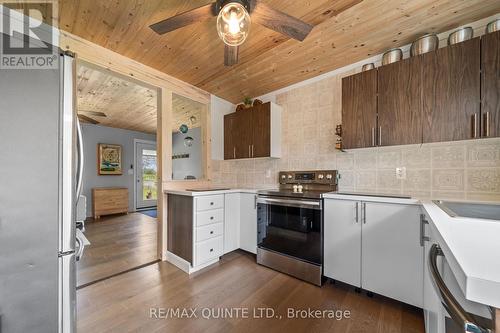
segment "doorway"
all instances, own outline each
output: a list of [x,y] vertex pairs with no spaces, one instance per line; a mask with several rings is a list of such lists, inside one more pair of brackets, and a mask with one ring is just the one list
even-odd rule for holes
[[[83,144],[85,157],[83,168],[83,194],[87,199],[87,206],[82,209],[86,214],[85,227],[82,231],[89,242],[81,258],[77,263],[77,287],[81,288],[128,271],[156,262],[158,258],[158,245],[160,224],[157,217],[157,182],[157,161],[156,150],[157,114],[160,107],[158,88],[89,63],[79,60],[77,64],[76,88],[77,92],[77,113],[82,125]],[[100,153],[99,147],[104,144],[116,147],[119,158],[119,171],[115,174],[105,174],[100,172],[102,159],[107,157]],[[142,189],[139,204],[141,211],[136,213],[136,188]],[[92,193],[108,190],[110,194],[97,196]],[[111,210],[106,207],[119,207],[120,209]],[[136,177],[136,168],[141,170]],[[140,175],[140,184],[136,183]]]
[[157,204],[157,156],[156,143],[151,141],[141,140],[135,140],[135,159],[134,178],[136,183],[135,190],[135,200],[136,210],[151,209],[156,208]]

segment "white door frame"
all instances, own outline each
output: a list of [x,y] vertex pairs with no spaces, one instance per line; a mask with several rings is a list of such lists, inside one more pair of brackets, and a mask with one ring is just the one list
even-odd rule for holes
[[[137,143],[141,143],[154,145],[156,147],[157,155],[157,162],[158,160],[158,151],[157,142],[155,141],[139,139],[134,139],[134,166],[133,170],[134,184],[134,192],[133,199],[134,197],[133,204],[133,211],[136,212],[137,210]],[[158,197],[157,200],[158,202]]]

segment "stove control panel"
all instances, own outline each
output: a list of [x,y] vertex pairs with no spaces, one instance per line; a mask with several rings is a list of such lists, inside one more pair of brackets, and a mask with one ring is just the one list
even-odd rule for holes
[[318,170],[316,171],[283,171],[279,173],[279,184],[324,184],[335,185],[337,182],[337,170]]

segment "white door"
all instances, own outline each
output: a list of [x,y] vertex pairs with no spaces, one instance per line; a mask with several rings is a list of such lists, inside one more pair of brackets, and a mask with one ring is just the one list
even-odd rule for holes
[[325,199],[324,206],[324,275],[331,278],[357,287],[361,287],[361,226],[360,209],[361,203],[358,201]]
[[143,142],[136,142],[136,161],[135,166],[136,187],[135,200],[137,209],[152,207],[157,207],[157,161],[156,144],[152,142],[151,143]]
[[240,248],[249,252],[256,254],[257,248],[257,217],[256,196],[255,194],[247,193],[241,193],[240,202],[241,213],[240,224]]
[[420,243],[420,207],[416,205],[390,204],[386,203],[362,202],[364,213],[362,228],[362,288],[421,308],[423,304],[423,268],[424,260],[423,256],[424,250]]

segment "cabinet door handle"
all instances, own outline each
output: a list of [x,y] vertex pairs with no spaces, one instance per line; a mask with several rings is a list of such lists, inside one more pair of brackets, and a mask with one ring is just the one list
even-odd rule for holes
[[364,213],[363,211],[364,224],[368,223],[366,221],[366,203],[363,203],[363,209]]
[[376,144],[375,141],[375,128],[373,127],[371,129],[372,141],[372,145],[374,148]]
[[254,146],[252,143],[251,148],[251,152],[253,158],[254,156]]
[[383,127],[379,126],[379,130],[378,143],[379,146],[382,146],[382,128]]
[[212,216],[211,215],[210,220],[213,220],[215,218]]
[[213,252],[213,248],[212,249],[211,247],[210,252]]
[[359,221],[358,210],[359,204],[357,201],[355,204],[355,222],[358,223]]
[[471,134],[472,138],[477,138],[477,113],[475,113],[472,115],[471,128]]
[[236,159],[236,149],[237,148],[233,147],[233,158]]
[[489,137],[490,136],[489,125],[490,116],[490,112],[489,111],[485,113],[484,118],[484,135],[485,137]]
[[425,214],[421,214],[420,217],[420,243],[421,247],[425,247],[424,246],[425,241],[429,241],[430,239],[429,237],[425,236],[425,225],[429,223],[425,218]]
[[215,231],[210,231],[210,234],[213,234],[214,232]]
[[364,225],[365,223],[366,225],[366,203],[362,202],[361,205],[361,219]]

